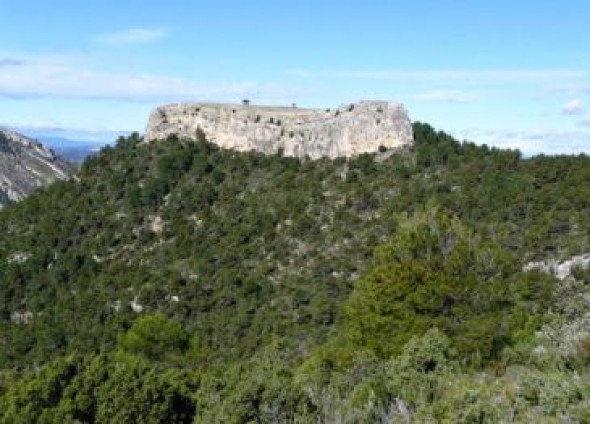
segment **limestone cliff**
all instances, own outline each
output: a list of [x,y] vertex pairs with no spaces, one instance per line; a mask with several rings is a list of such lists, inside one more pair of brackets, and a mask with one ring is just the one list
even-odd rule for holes
[[66,179],[69,175],[69,165],[58,157],[50,150],[37,141],[12,131],[0,128],[0,206],[22,199],[38,188],[58,179]]
[[342,106],[336,109],[305,109],[294,107],[268,107],[245,104],[240,105],[222,104],[177,104],[160,107],[151,113],[144,140],[149,141],[165,138],[170,135],[176,135],[181,138],[195,138],[199,127],[210,141],[222,147],[242,151],[254,150],[272,154],[282,151],[284,155],[289,156],[318,158],[323,156],[332,157],[348,157],[367,152],[374,152],[382,148],[395,148],[411,144],[413,139],[411,122],[403,105],[382,101],[364,101],[359,103]]

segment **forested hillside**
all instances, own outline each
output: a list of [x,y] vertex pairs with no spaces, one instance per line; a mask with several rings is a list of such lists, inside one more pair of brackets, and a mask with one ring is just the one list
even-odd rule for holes
[[335,160],[309,160],[223,150],[201,138],[195,142],[173,138],[144,144],[136,133],[86,160],[76,178],[54,184],[0,212],[0,422],[180,422],[217,423],[268,422],[561,422],[590,422],[590,272],[582,265],[559,277],[525,264],[535,261],[566,260],[590,253],[590,158],[586,156],[536,157],[524,159],[518,151],[501,150],[459,141],[422,123],[415,123],[413,148]]

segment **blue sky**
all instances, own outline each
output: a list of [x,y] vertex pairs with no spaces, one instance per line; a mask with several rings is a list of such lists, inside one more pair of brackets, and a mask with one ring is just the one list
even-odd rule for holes
[[0,125],[15,127],[25,132],[60,134],[75,138],[108,140],[120,131],[143,131],[150,110],[159,104],[186,101],[238,101],[247,97],[255,103],[329,107],[364,99],[385,99],[405,103],[412,119],[425,121],[456,136],[503,147],[516,147],[527,153],[590,153],[590,31],[590,3],[580,0],[534,0],[478,2],[471,0],[429,0],[401,1],[370,0],[230,1],[169,0],[165,1],[103,0],[99,2],[23,0],[3,5],[0,32]]

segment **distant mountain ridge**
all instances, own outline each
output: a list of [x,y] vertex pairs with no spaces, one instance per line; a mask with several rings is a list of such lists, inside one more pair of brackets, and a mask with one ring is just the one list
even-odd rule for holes
[[12,202],[21,200],[40,187],[59,179],[67,179],[71,171],[70,165],[51,150],[38,141],[13,131],[0,128],[0,207]]
[[334,109],[307,109],[294,106],[289,107],[258,106],[245,101],[242,105],[205,103],[167,105],[157,108],[150,116],[145,136],[146,141],[166,138],[172,134],[180,138],[197,139],[199,130],[207,139],[221,147],[241,151],[257,151],[268,154],[281,153],[285,156],[318,158],[323,157],[348,157],[411,145],[413,141],[412,124],[403,105],[386,101],[365,101],[344,105]]
[[74,164],[80,164],[88,157],[96,153],[108,143],[104,142],[72,139],[63,137],[49,136],[39,136],[38,139],[47,146],[60,157]]

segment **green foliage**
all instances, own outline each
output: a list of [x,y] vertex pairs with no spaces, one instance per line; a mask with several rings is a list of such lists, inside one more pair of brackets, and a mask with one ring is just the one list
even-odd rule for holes
[[97,392],[98,406],[96,413],[96,421],[107,423],[114,422],[171,423],[192,423],[196,410],[194,402],[190,396],[195,387],[186,384],[183,374],[173,370],[160,374],[156,370],[140,366],[133,366],[129,367],[119,367],[114,370],[113,374]]
[[293,367],[286,353],[285,345],[281,348],[276,342],[272,342],[267,346],[263,347],[253,358],[238,364],[234,364],[220,371],[203,375],[198,396],[198,403],[200,410],[195,421],[199,423],[222,422],[226,423],[275,422],[293,422],[299,417],[307,414],[312,406],[301,389],[292,384],[293,374]]
[[0,422],[15,423],[95,422],[100,423],[123,422],[160,423],[162,422],[192,423],[196,410],[190,394],[197,388],[189,381],[187,374],[174,370],[161,372],[140,364],[116,364],[107,356],[90,356],[84,357],[69,357],[48,363],[38,374],[29,373],[13,385],[0,399]]
[[77,372],[77,364],[74,358],[69,357],[54,363],[52,367],[46,368],[38,375],[29,375],[18,383],[12,386],[0,399],[1,422],[27,423],[35,422],[44,423],[53,423],[53,412],[62,400],[65,389],[75,376]]
[[[522,159],[520,153],[462,143],[419,122],[414,125],[415,146],[394,154],[318,161],[223,150],[207,142],[199,130],[196,143],[173,138],[144,144],[136,133],[86,160],[75,180],[55,183],[23,201],[0,210],[0,422],[403,422],[412,416],[416,422],[537,422],[588,418],[588,363],[583,336],[583,315],[587,310],[587,271],[575,270],[576,285],[561,284],[555,296],[555,279],[540,272],[521,272],[523,263],[546,258],[563,258],[590,250],[590,161],[586,155]],[[572,329],[571,352],[545,334],[570,334],[559,329]]]
[[358,281],[344,308],[344,331],[354,347],[368,349],[383,358],[399,353],[403,345],[415,335],[422,335],[428,328],[437,327],[447,334],[464,357],[489,359],[497,356],[503,347],[510,343],[515,335],[526,337],[534,306],[551,299],[551,282],[547,281],[541,290],[544,296],[533,304],[529,301],[531,284],[518,270],[516,262],[498,246],[483,241],[456,219],[449,218],[432,206],[426,213],[419,213],[403,221],[393,241],[376,249],[376,263],[366,276]]
[[184,331],[179,323],[172,320],[160,313],[154,313],[145,316],[141,316],[135,321],[130,329],[119,337],[118,344],[120,351],[120,357],[125,359],[125,355],[130,355],[142,357],[151,361],[162,361],[173,356],[182,354],[187,350],[189,343],[188,335]]

